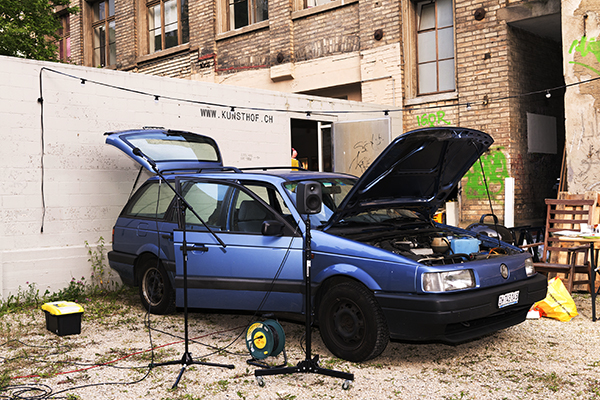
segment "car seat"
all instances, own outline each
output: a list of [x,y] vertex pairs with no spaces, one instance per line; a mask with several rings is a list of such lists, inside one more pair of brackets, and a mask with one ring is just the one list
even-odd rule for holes
[[240,205],[238,216],[238,227],[240,231],[247,232],[260,233],[262,224],[267,216],[267,212],[263,206],[255,201],[249,200],[244,200]]

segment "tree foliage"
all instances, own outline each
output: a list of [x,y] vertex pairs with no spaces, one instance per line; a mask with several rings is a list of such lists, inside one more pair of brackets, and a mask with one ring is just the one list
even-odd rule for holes
[[62,27],[60,20],[55,15],[56,7],[65,6],[66,13],[73,14],[80,10],[76,7],[69,7],[71,0],[0,0],[0,55],[10,56],[49,61],[58,61],[56,42],[60,39],[58,32]]

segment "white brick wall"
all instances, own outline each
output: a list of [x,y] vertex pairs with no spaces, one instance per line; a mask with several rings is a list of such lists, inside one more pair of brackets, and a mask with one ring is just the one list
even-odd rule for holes
[[[250,106],[281,110],[309,110],[313,112],[312,118],[328,121],[381,118],[380,114],[360,113],[365,110],[380,110],[384,108],[367,104],[315,98],[184,80],[4,57],[0,57],[0,130],[3,141],[0,147],[0,161],[2,165],[0,200],[0,294],[5,298],[33,281],[39,289],[54,291],[66,286],[72,278],[88,277],[91,270],[84,242],[95,243],[101,235],[109,242],[114,221],[128,197],[137,173],[137,166],[114,148],[105,144],[103,132],[147,126],[161,126],[206,134],[218,141],[226,165],[242,166],[257,165],[287,165],[289,161],[290,135],[290,118],[305,118],[304,114],[270,111],[258,111],[260,122],[238,121],[222,118],[230,111],[229,107],[215,107],[165,99],[164,96],[236,106]],[[43,72],[44,124],[44,196],[46,204],[43,234],[39,231],[42,226],[42,139],[39,97],[39,75],[42,66],[89,80],[83,87],[79,80],[47,71]],[[95,84],[90,81],[99,82],[163,96],[156,105],[152,97],[119,90]],[[358,113],[317,116],[318,110],[353,110]],[[200,109],[217,110],[216,118],[202,117]],[[392,118],[392,129],[399,126],[399,120]]]
[[380,47],[362,52],[361,70],[362,84],[362,101],[366,102],[389,105],[393,108],[401,108],[402,103],[402,81],[400,61],[401,59],[399,42],[394,44]]

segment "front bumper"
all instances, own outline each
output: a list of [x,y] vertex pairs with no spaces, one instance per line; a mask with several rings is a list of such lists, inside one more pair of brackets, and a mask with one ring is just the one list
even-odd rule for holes
[[[525,320],[528,311],[534,303],[545,298],[547,289],[547,277],[538,274],[525,280],[491,288],[442,294],[399,294],[376,292],[375,296],[385,314],[392,339],[412,341],[436,341],[452,344],[458,344],[517,324]],[[519,290],[519,303],[503,308],[498,307],[498,296]]]

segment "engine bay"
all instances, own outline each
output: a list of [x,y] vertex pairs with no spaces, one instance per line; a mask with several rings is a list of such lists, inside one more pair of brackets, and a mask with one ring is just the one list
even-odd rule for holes
[[429,226],[425,228],[402,229],[391,232],[367,235],[361,234],[351,238],[370,245],[405,257],[426,265],[442,265],[462,263],[495,257],[503,256],[516,253],[514,249],[501,242],[491,238],[489,239]]

